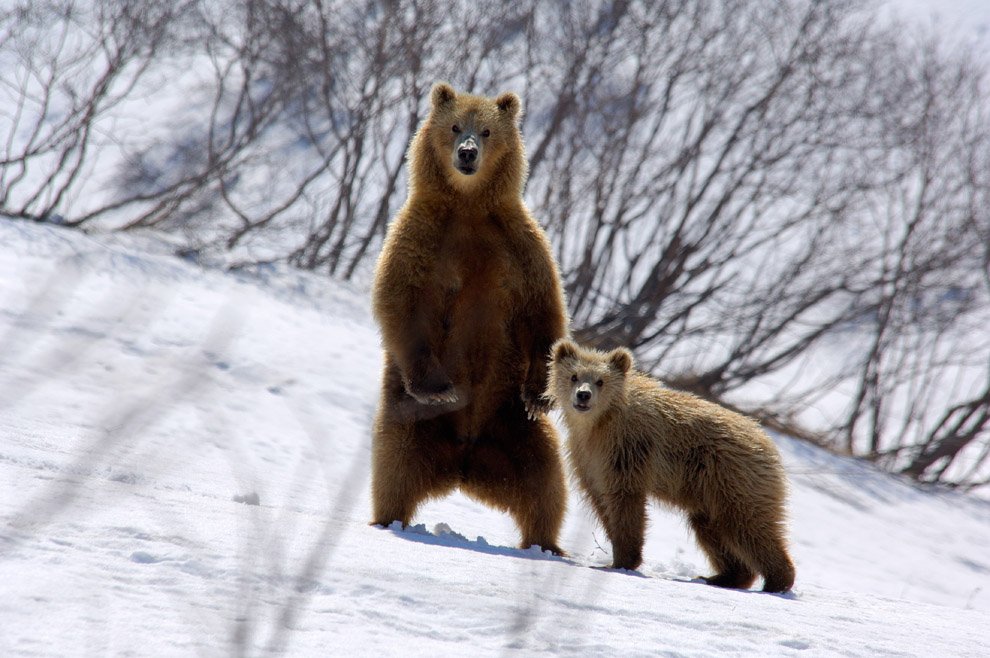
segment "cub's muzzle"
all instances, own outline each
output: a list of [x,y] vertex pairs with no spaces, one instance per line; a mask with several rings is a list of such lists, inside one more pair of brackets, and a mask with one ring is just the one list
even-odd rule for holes
[[590,410],[590,402],[592,397],[592,393],[589,385],[585,383],[578,387],[574,396],[575,400],[573,404],[574,408],[582,412]]

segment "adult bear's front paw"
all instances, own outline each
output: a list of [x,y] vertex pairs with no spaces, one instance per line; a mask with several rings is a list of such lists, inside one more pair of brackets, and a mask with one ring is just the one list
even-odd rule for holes
[[453,386],[448,387],[450,388],[438,392],[430,393],[424,395],[411,393],[416,400],[422,404],[436,405],[453,404],[458,402],[459,398],[457,393]]
[[431,405],[452,404],[457,402],[459,398],[452,382],[444,374],[439,374],[420,382],[406,381],[406,392],[420,404]]
[[540,415],[547,414],[550,410],[552,406],[552,400],[544,394],[531,393],[524,390],[522,395],[522,399],[527,413],[527,417],[531,420],[535,420]]

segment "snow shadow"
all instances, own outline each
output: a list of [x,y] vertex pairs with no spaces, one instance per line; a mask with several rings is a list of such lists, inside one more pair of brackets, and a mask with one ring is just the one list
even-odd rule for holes
[[570,564],[577,564],[564,557],[553,555],[549,550],[543,551],[539,546],[533,546],[527,549],[489,544],[484,537],[478,536],[474,541],[454,531],[445,523],[439,523],[435,525],[432,532],[427,530],[425,524],[411,525],[403,528],[399,521],[394,521],[385,529],[389,531],[395,536],[405,540],[429,545],[459,548],[489,555],[496,555],[536,560],[558,561]]

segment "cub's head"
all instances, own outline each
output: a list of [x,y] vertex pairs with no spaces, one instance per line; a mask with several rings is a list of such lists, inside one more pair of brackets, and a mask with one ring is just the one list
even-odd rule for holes
[[522,103],[516,94],[507,92],[493,98],[457,93],[448,83],[438,83],[432,88],[430,112],[414,139],[410,154],[410,182],[427,185],[442,181],[462,192],[496,188],[496,195],[502,191],[519,196],[526,174],[526,161],[519,126]]
[[624,398],[626,377],[634,363],[630,351],[621,347],[606,353],[582,348],[569,339],[560,339],[552,346],[548,394],[555,401],[566,417],[586,416],[593,418]]

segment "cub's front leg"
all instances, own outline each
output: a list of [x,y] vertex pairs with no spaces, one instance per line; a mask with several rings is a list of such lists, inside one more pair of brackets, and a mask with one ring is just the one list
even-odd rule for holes
[[603,523],[613,549],[613,562],[612,567],[633,570],[637,569],[642,564],[642,552],[645,539],[646,517],[646,495],[635,492],[611,492],[603,497],[602,504],[605,516]]
[[645,515],[646,499],[645,495],[623,492],[609,492],[589,485],[589,481],[581,476],[581,470],[578,466],[579,479],[587,501],[591,506],[603,528],[612,546],[613,556],[612,568],[635,569],[642,563],[642,552],[645,536]]

